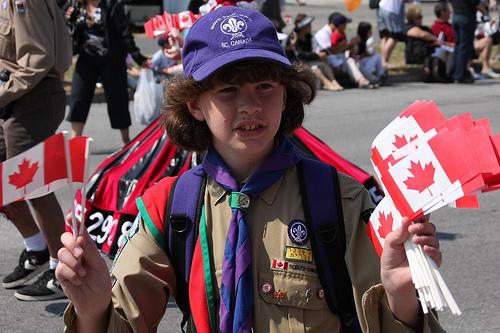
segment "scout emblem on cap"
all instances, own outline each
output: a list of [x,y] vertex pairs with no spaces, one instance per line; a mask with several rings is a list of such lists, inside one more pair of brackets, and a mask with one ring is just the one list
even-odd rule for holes
[[308,232],[303,220],[293,220],[289,223],[288,228],[288,235],[291,241],[295,244],[300,246],[305,244],[308,240]]
[[232,40],[238,37],[244,38],[243,32],[247,31],[247,24],[245,18],[245,16],[237,14],[232,14],[234,15],[224,17],[220,25],[220,28],[223,33],[232,36],[231,39]]

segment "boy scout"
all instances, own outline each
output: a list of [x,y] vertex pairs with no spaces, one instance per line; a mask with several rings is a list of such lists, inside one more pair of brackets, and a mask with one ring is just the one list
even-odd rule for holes
[[[272,23],[258,12],[234,7],[221,7],[202,17],[192,26],[183,50],[184,77],[176,77],[168,83],[163,121],[170,138],[178,145],[197,151],[209,150],[201,166],[192,170],[206,174],[207,180],[200,220],[199,235],[194,251],[189,279],[190,329],[202,332],[341,332],[340,319],[327,307],[324,288],[319,281],[316,262],[312,252],[309,231],[299,227],[305,218],[298,182],[298,167],[302,160],[286,137],[303,122],[304,104],[311,102],[315,94],[315,79],[311,71],[302,65],[292,66],[285,56]],[[64,316],[67,332],[123,332],[127,331],[142,332],[156,331],[170,296],[176,297],[179,285],[170,259],[177,255],[168,249],[166,219],[174,219],[166,213],[170,188],[176,179],[169,176],[147,191],[138,202],[140,215],[117,259],[110,279],[104,262],[87,233],[74,239],[68,232],[62,235],[63,248],[59,251],[60,262],[56,274],[71,302]],[[401,228],[387,236],[381,265],[365,233],[360,213],[371,207],[369,196],[362,186],[346,176],[340,175],[340,185],[347,244],[346,261],[352,283],[357,312],[362,330],[373,332],[442,332],[433,315],[424,316],[420,311],[402,243],[411,235],[439,265],[441,255],[432,223],[412,224],[406,219]]]
[[[55,0],[0,0],[0,70],[2,81],[0,85],[0,156],[2,161],[11,158],[44,140],[55,132],[63,118],[65,110],[65,94],[61,82],[62,76],[71,63],[71,47],[69,35],[62,16]],[[54,271],[57,264],[57,252],[61,245],[59,236],[64,230],[64,217],[56,197],[52,194],[31,200],[42,234],[37,227],[26,202],[16,202],[2,209],[24,237],[25,248],[14,271],[3,279],[3,286],[7,288],[16,288],[25,285],[15,293],[16,297],[22,300],[44,300],[65,297],[55,278]],[[27,284],[41,274],[40,278],[32,286]]]

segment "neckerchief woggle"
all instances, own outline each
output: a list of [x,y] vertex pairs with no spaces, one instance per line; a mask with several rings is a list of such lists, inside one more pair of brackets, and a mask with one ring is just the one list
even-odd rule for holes
[[203,208],[200,223],[200,236],[195,248],[192,267],[198,269],[203,278],[204,284],[192,274],[190,280],[190,284],[194,282],[198,290],[198,295],[192,295],[202,310],[197,312],[192,305],[194,323],[197,332],[246,333],[252,332],[253,316],[253,298],[254,288],[251,268],[251,246],[248,225],[245,219],[245,212],[253,199],[281,178],[288,169],[296,165],[302,159],[288,139],[280,137],[272,151],[255,173],[242,185],[232,176],[229,169],[215,149],[210,148],[202,165],[205,172],[225,190],[231,192],[229,196],[229,204],[233,210],[225,246],[220,293],[219,331],[216,327],[215,308],[211,262],[206,233],[206,220]]

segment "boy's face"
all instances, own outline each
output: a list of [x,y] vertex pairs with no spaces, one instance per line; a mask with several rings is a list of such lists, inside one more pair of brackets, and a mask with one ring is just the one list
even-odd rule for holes
[[337,26],[335,26],[335,29],[340,32],[343,33],[345,32],[347,25],[347,23],[342,23],[344,24],[341,24]]
[[441,13],[441,17],[440,17],[444,22],[448,22],[450,18],[451,14],[450,8],[447,5],[444,10]]
[[286,95],[286,91],[283,85],[275,81],[267,80],[253,83],[235,84],[218,84],[212,89],[202,94],[197,101],[187,103],[195,119],[206,122],[212,134],[212,142],[215,148],[225,160],[252,160],[256,162],[264,158],[272,149],[274,142],[274,138],[279,128]]

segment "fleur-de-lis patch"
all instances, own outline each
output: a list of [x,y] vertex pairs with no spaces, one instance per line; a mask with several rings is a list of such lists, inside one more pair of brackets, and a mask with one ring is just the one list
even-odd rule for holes
[[244,37],[244,33],[247,29],[247,23],[243,16],[237,15],[231,15],[233,16],[228,16],[223,19],[220,25],[221,30],[224,34],[231,35],[231,40]]
[[291,241],[295,244],[301,246],[305,244],[308,240],[308,232],[306,227],[304,221],[300,220],[296,219],[298,220],[293,220],[289,222],[288,229],[288,235]]

